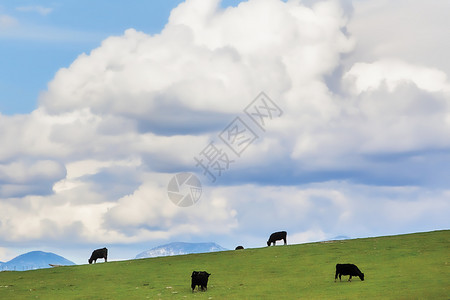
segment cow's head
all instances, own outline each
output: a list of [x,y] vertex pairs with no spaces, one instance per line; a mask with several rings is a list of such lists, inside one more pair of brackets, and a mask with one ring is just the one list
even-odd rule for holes
[[363,280],[364,282],[364,273],[360,273],[362,274],[359,276],[362,282]]
[[88,259],[89,264],[92,264],[93,260],[92,259]]
[[267,246],[270,246],[271,242],[269,241],[267,241]]

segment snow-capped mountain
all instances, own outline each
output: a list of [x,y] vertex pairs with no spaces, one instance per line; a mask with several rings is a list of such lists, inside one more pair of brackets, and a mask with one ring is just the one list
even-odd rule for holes
[[349,236],[339,235],[340,236],[335,236],[337,237],[332,238],[332,240],[346,240],[351,238]]
[[164,256],[168,256],[188,254],[197,253],[202,253],[228,250],[215,243],[211,242],[207,243],[193,243],[177,242],[159,246],[147,251],[145,251],[137,255],[135,259],[146,258]]
[[46,268],[50,268],[49,264],[58,265],[75,265],[74,263],[60,256],[53,253],[38,251],[33,251],[28,253],[20,255],[13,259],[0,265],[0,270],[13,270],[20,271],[37,269]]

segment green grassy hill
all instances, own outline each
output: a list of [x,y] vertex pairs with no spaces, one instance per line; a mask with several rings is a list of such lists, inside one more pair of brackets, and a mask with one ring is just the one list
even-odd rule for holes
[[[20,272],[0,272],[0,299],[203,299],[450,299],[450,230],[394,236],[271,247],[147,259],[104,263]],[[334,282],[335,263],[355,263],[365,274],[365,282],[356,277],[348,282],[348,276],[343,277],[341,282]],[[190,275],[193,270],[206,270],[211,274],[208,285],[208,291],[192,293],[190,287]]]

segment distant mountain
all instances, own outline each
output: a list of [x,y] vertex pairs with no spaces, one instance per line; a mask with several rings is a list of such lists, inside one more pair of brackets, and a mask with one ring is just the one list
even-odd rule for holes
[[320,241],[323,242],[329,242],[343,240],[351,239],[352,238],[347,236],[341,235],[338,236],[324,240]]
[[0,270],[13,270],[20,271],[45,268],[50,268],[49,264],[60,265],[75,265],[74,263],[60,256],[53,253],[38,251],[33,251],[28,253],[20,255],[13,259],[0,265]]
[[145,258],[165,256],[182,255],[184,254],[201,253],[220,251],[224,251],[228,250],[215,243],[211,242],[207,243],[193,243],[177,242],[159,246],[147,251],[141,253],[136,256],[136,259]]
[[351,239],[350,237],[342,235],[338,236],[335,237],[331,239],[333,240],[342,240]]

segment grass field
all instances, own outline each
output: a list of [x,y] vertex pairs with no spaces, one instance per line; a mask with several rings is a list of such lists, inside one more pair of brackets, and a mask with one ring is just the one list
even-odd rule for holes
[[[104,263],[20,272],[0,272],[0,299],[450,299],[450,230],[425,233],[318,243],[282,246],[167,257]],[[363,283],[357,276],[348,282],[348,276],[343,277],[341,282],[334,282],[335,263],[355,263],[365,275]],[[208,291],[192,293],[190,287],[190,275],[193,270],[205,270],[212,274],[208,283]]]

